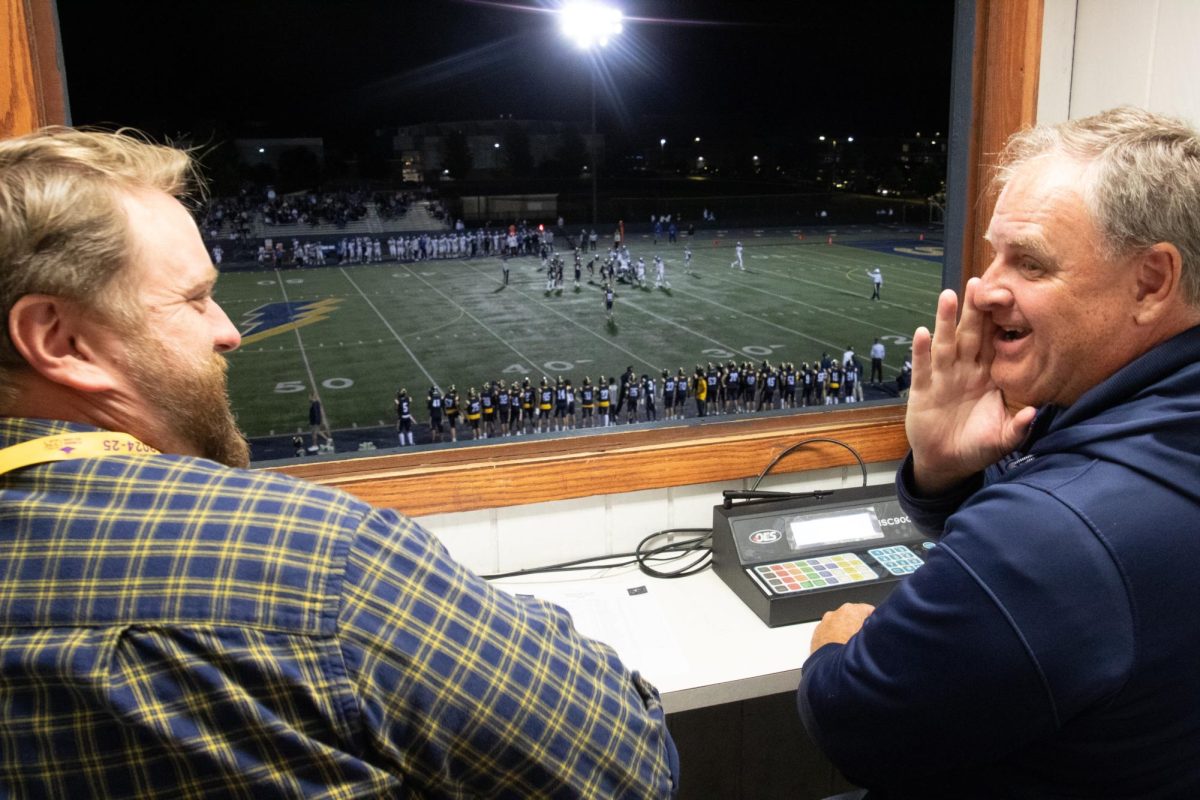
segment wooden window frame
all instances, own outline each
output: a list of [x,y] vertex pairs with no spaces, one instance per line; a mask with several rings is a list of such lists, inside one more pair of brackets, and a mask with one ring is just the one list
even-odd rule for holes
[[[415,515],[472,510],[754,477],[780,452],[805,438],[832,438],[848,443],[870,463],[899,460],[906,452],[903,404],[871,405],[854,408],[727,420],[717,417],[700,424],[623,430],[566,438],[529,438],[336,460],[323,460],[275,467],[278,471],[347,490],[370,503]],[[959,154],[965,154],[958,179],[963,191],[951,197],[947,224],[948,284],[957,285],[986,268],[986,257],[980,245],[993,205],[986,195],[987,163],[1011,133],[1035,121],[1043,0],[958,0],[956,27],[960,53],[964,34],[972,37],[965,52],[970,65],[968,84],[966,109],[951,121],[952,137],[957,127]],[[0,0],[0,60],[8,109],[0,119],[0,136],[16,135],[43,125],[68,122],[54,0]],[[813,445],[782,461],[775,472],[786,473],[850,465],[855,461],[841,446]]]

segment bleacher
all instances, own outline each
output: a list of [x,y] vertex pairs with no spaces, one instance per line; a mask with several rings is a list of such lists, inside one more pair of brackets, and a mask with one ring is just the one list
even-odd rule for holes
[[441,232],[451,229],[448,221],[438,219],[428,211],[424,203],[417,203],[410,207],[407,213],[399,217],[386,220],[379,217],[375,202],[366,202],[367,213],[363,218],[337,226],[330,224],[313,225],[306,223],[268,225],[263,222],[260,215],[256,215],[251,225],[251,239],[272,238],[276,239],[318,236],[375,236],[387,234],[404,234],[426,232]]

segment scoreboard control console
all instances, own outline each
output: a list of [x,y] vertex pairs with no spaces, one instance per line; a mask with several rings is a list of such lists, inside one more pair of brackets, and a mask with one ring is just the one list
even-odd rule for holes
[[713,529],[713,567],[718,576],[770,627],[815,620],[846,602],[880,603],[903,579],[924,564],[924,556],[936,543],[919,532],[901,508],[891,484],[800,495],[714,507]]

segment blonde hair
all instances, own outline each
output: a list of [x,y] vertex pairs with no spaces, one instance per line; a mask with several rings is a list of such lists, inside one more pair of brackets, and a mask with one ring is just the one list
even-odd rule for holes
[[[120,285],[131,259],[131,237],[126,216],[121,206],[121,192],[133,189],[156,189],[178,197],[186,196],[191,187],[203,191],[193,159],[187,152],[148,141],[142,134],[125,128],[114,133],[55,126],[0,142],[0,305],[6,321],[15,301],[28,294],[48,294],[72,300],[126,330],[142,319],[128,286]],[[24,361],[14,347],[5,324],[0,340],[0,402],[6,406],[12,395],[14,371],[24,368]]]
[[1054,125],[1037,127],[1013,134],[1002,151],[994,179],[994,187],[1001,190],[1021,167],[1042,156],[1063,157],[1085,167],[1086,183],[1080,188],[1086,209],[1102,235],[1107,256],[1115,257],[1139,251],[1159,242],[1173,243],[1182,255],[1182,285],[1185,298],[1194,306],[1200,306],[1200,134],[1184,120],[1131,107],[1119,107],[1091,116]]

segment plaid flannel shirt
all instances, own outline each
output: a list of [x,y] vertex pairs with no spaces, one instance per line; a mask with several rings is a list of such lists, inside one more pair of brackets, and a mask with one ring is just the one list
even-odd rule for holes
[[[452,560],[434,537],[393,511],[377,510],[343,493],[267,472],[233,470],[201,459],[163,455],[82,459],[24,467],[0,479],[0,794],[30,797],[134,797],[335,798],[362,797],[654,798],[673,794],[679,766],[655,689],[621,665],[611,648],[578,635],[563,609],[499,592]],[[0,445],[89,427],[58,422],[0,418]]]

